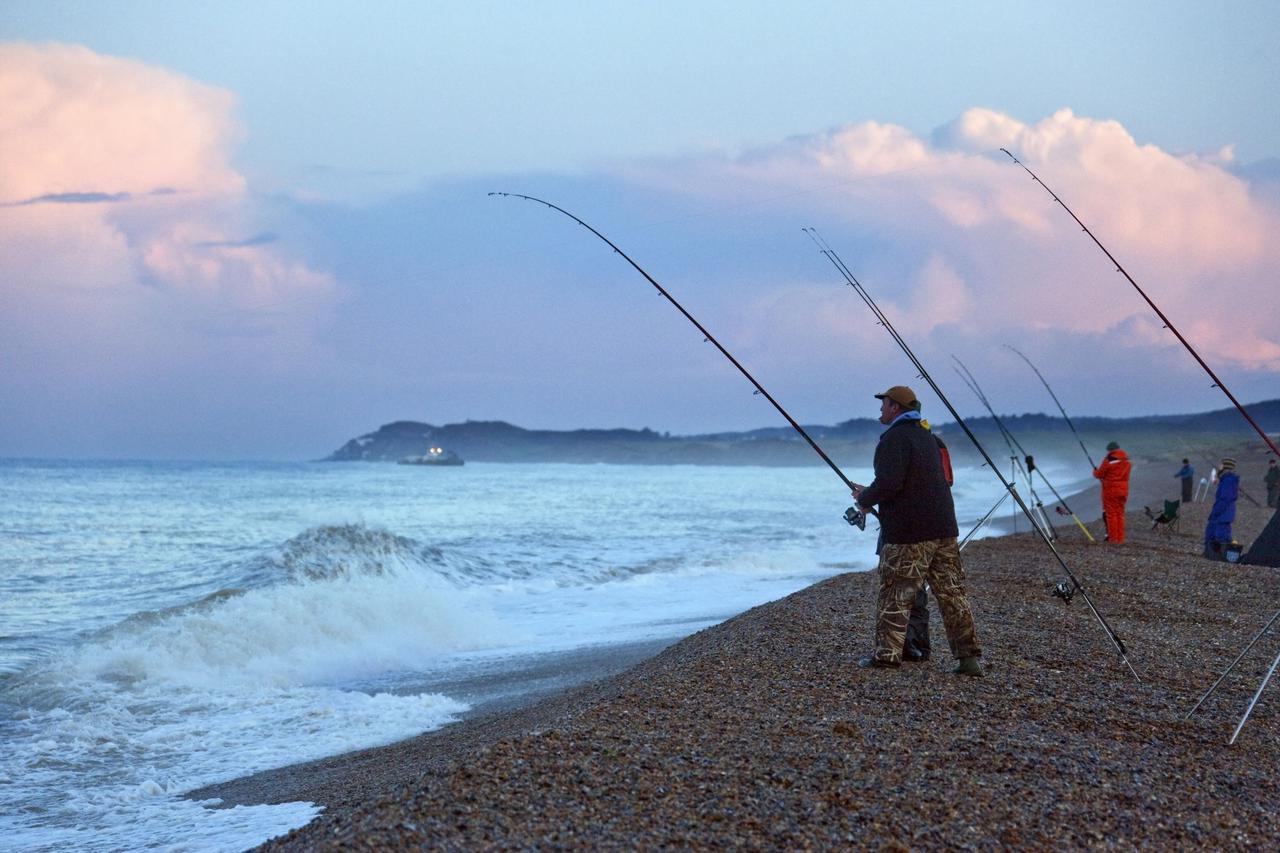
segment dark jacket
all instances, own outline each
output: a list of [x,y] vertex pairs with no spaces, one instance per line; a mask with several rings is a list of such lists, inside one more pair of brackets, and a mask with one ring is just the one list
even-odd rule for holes
[[889,544],[909,544],[928,540],[958,537],[958,530],[951,492],[946,480],[937,441],[917,420],[899,420],[883,433],[876,448],[874,459],[875,480],[860,495],[858,502],[864,509],[878,504],[884,543]]

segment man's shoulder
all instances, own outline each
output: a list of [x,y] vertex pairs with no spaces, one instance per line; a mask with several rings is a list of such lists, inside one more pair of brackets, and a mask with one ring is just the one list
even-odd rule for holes
[[923,430],[919,419],[901,418],[888,426],[882,434],[882,437],[901,431],[904,432],[911,430]]
[[879,446],[901,448],[923,447],[927,445],[937,447],[932,433],[921,426],[918,420],[902,420],[891,425],[880,435]]
[[881,433],[879,441],[883,443],[890,441],[895,441],[910,440],[908,428],[914,429],[918,427],[918,422],[912,421],[904,421],[900,420],[890,425]]

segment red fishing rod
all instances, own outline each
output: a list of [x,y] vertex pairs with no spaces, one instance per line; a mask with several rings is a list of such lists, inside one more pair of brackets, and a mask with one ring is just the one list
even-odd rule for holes
[[[585,228],[609,246],[637,271],[691,323],[701,332],[707,342],[712,343],[755,388],[784,418],[790,425],[811,447],[852,492],[855,484],[851,481],[800,425],[719,341],[657,281],[614,243],[580,218],[555,204],[533,197],[516,193],[491,192],[487,195],[527,200],[541,204],[566,216]],[[853,525],[865,529],[865,518],[854,506],[845,515],[846,520]]]
[[[1159,317],[1166,328],[1172,332],[1210,377],[1216,387],[1222,391],[1240,413],[1259,435],[1273,454],[1280,456],[1280,449],[1223,383],[1204,360],[1140,286],[1073,211],[1033,172],[1007,149],[1001,148],[1016,165],[1020,166],[1065,210],[1115,266]],[[1233,744],[1280,662],[1278,655],[1236,728],[1229,742]],[[1195,712],[1258,639],[1280,615],[1279,611],[1272,619],[1219,678],[1188,714],[1188,718]],[[1268,527],[1277,522],[1274,516]]]
[[1165,328],[1171,331],[1211,378],[1215,387],[1219,388],[1254,429],[1273,453],[1280,457],[1280,449],[1237,399],[1155,303],[1093,233],[1065,203],[1031,170],[1007,149],[999,149],[1008,155],[1014,163],[1021,167],[1065,210],[1115,266],[1117,271],[1123,275],[1161,320]]

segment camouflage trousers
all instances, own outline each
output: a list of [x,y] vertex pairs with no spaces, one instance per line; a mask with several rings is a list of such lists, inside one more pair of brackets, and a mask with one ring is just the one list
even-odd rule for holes
[[931,587],[942,616],[951,652],[956,658],[975,657],[981,654],[973,619],[965,591],[965,577],[956,537],[902,545],[884,544],[879,567],[880,583],[877,624],[875,631],[876,659],[896,663],[901,661],[911,605],[925,582]]

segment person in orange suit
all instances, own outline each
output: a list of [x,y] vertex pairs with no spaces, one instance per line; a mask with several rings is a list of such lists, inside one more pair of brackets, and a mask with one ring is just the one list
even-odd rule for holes
[[1106,541],[1123,544],[1125,536],[1125,525],[1124,520],[1125,504],[1128,496],[1131,465],[1126,453],[1120,448],[1117,442],[1111,441],[1107,446],[1107,453],[1103,461],[1093,472],[1093,476],[1102,482],[1102,503],[1104,520],[1106,527]]

